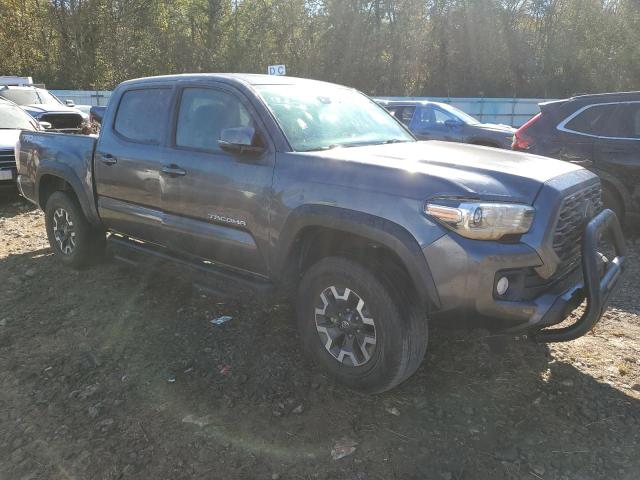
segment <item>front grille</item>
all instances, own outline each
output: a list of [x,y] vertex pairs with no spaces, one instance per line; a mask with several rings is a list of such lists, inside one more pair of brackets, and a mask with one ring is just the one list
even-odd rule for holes
[[16,166],[14,150],[13,149],[9,150],[0,150],[0,168],[12,167]]
[[[6,171],[7,170],[11,170],[13,173],[13,178],[15,178],[16,172],[16,166],[14,150],[13,149],[9,150],[0,150],[0,170]],[[0,180],[0,184],[4,185],[7,181],[5,180]],[[8,182],[14,181],[9,179]]]
[[592,217],[586,214],[589,202],[593,205],[592,214],[597,214],[602,210],[601,189],[600,184],[595,184],[565,198],[562,203],[553,239],[553,249],[561,261],[554,276],[562,275],[574,269],[581,262],[581,241],[585,225]]
[[51,124],[53,129],[58,130],[76,130],[80,129],[83,120],[81,115],[72,113],[52,113],[50,114],[45,114],[39,119],[42,121],[47,122]]

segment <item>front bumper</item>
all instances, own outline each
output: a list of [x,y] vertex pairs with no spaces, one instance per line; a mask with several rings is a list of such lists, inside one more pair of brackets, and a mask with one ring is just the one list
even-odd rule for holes
[[[605,209],[585,226],[582,239],[582,267],[550,283],[531,289],[523,288],[514,296],[498,297],[495,292],[495,282],[501,275],[532,271],[545,264],[533,248],[523,244],[502,244],[469,240],[456,235],[446,235],[423,250],[434,277],[443,308],[436,316],[447,319],[462,318],[484,325],[500,333],[517,336],[529,336],[541,342],[555,342],[572,340],[588,332],[597,322],[606,308],[611,295],[618,284],[625,267],[625,257],[626,247],[619,223],[614,213]],[[586,310],[580,319],[570,327],[554,329],[546,329],[562,322],[587,298]],[[603,265],[602,258],[597,249],[600,237],[607,237],[615,250],[614,258]]]

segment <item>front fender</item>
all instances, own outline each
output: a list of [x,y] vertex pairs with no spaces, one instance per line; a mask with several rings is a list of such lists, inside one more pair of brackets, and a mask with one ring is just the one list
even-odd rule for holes
[[415,238],[404,227],[384,218],[353,210],[324,205],[304,205],[297,208],[290,213],[280,234],[279,240],[273,258],[272,264],[274,271],[280,273],[284,272],[288,256],[299,233],[306,227],[324,227],[360,236],[386,247],[396,254],[411,277],[422,304],[429,305],[435,309],[440,308],[440,302],[432,275],[421,249]]

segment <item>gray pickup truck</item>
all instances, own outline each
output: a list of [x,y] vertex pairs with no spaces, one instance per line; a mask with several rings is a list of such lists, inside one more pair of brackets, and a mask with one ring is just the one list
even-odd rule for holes
[[[361,392],[382,392],[397,385],[418,369],[427,348],[428,320],[470,318],[479,325],[487,320],[499,333],[544,342],[572,340],[584,334],[599,320],[625,267],[625,244],[615,214],[601,207],[599,179],[593,173],[568,163],[515,152],[441,142],[420,142],[399,122],[368,97],[352,89],[316,81],[258,75],[204,74],[155,77],[124,82],[115,89],[104,116],[99,137],[23,131],[17,149],[20,193],[44,209],[49,244],[64,264],[80,268],[101,255],[108,244],[145,256],[167,259],[252,287],[288,286],[295,296],[298,325],[305,352],[335,378]],[[558,327],[585,299],[588,303],[575,323]],[[606,237],[613,253],[599,254],[599,238]]]

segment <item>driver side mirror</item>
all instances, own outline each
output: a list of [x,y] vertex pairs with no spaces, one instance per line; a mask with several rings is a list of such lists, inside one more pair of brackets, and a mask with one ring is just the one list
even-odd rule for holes
[[219,142],[218,143],[221,149],[232,153],[243,154],[257,154],[264,151],[264,146],[257,131],[252,127],[234,127],[221,130]]
[[66,99],[64,103],[65,103],[66,106],[71,107],[75,107],[75,105],[74,101],[70,99]]
[[46,130],[48,130],[52,128],[52,124],[48,122],[43,121],[39,121],[38,123],[41,129]]

